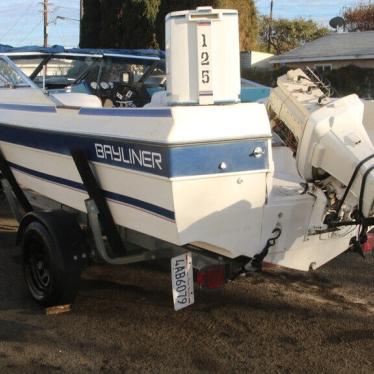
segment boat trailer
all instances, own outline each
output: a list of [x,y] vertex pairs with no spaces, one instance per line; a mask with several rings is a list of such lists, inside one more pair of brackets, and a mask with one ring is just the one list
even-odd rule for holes
[[[126,241],[120,233],[121,229],[115,224],[102,190],[91,168],[90,163],[82,150],[76,149],[70,152],[89,197],[86,201],[87,215],[78,214],[69,208],[53,202],[49,202],[54,208],[41,209],[35,208],[17,182],[9,164],[0,150],[1,185],[12,212],[20,225],[17,234],[17,243],[22,249],[23,267],[26,283],[31,294],[38,303],[46,307],[71,304],[75,298],[79,289],[79,281],[83,270],[92,264],[126,265],[141,262],[171,258],[174,304],[176,311],[194,303],[194,279],[201,288],[212,289],[222,288],[226,282],[235,279],[238,275],[260,270],[269,247],[273,245],[280,234],[279,230],[275,230],[275,237],[270,239],[263,251],[254,258],[229,259],[189,245],[181,247],[152,238],[140,233],[131,232],[132,241]],[[157,241],[157,243],[142,249],[141,242]]]

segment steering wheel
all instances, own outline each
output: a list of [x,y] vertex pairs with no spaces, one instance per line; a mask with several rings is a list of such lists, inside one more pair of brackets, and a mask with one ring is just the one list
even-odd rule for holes
[[142,107],[150,101],[150,96],[142,82],[137,82],[135,83],[115,83],[111,91],[110,97],[115,107]]

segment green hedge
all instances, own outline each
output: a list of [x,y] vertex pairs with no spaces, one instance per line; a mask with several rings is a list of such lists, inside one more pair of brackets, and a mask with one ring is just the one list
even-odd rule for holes
[[333,70],[326,74],[326,78],[330,81],[332,85],[335,89],[338,96],[343,96],[354,93],[358,94],[361,98],[374,98],[374,69],[362,68],[352,65],[337,70]]
[[277,70],[249,69],[242,69],[241,74],[242,77],[264,85],[270,87],[274,87],[276,86],[277,78],[282,75],[286,74],[289,69],[290,68],[283,67]]

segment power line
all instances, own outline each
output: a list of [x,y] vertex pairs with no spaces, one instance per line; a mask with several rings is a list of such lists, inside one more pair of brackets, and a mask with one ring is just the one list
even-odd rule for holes
[[1,34],[0,40],[2,40],[13,30],[15,26],[17,26],[22,19],[26,16],[33,6],[38,5],[35,3],[31,3],[26,9],[25,11],[7,31],[2,35]]
[[[12,45],[19,45],[20,43],[43,44],[40,40],[35,31],[43,21],[43,10],[39,11],[40,3],[44,4],[44,0],[12,0],[11,5],[0,0],[0,23],[4,26],[0,28],[0,42]],[[66,25],[60,26],[59,30],[49,26],[49,34],[48,41],[51,45],[55,43],[54,38],[60,39],[63,35],[64,44],[76,45],[79,32],[80,0],[48,0],[48,12],[49,24],[54,23],[57,16],[65,21]],[[41,30],[44,30],[42,25]],[[4,25],[7,25],[6,29]]]
[[61,5],[57,6],[57,8],[70,9],[78,11],[79,9],[79,7],[75,6],[76,7],[70,6],[59,6]]
[[30,5],[30,1],[22,1],[20,2],[16,0],[14,1],[12,1],[9,5],[9,2],[7,6],[2,6],[0,7],[0,11],[1,13],[11,11],[19,11],[20,8],[24,8],[24,7],[32,5],[31,3]]
[[24,41],[28,39],[37,28],[39,26],[40,26],[43,21],[44,20],[40,20],[28,34],[29,35],[25,35],[27,36],[23,38],[19,43],[21,45]]
[[60,26],[56,24],[55,27],[56,25],[56,29],[61,41],[62,41],[62,45],[66,47],[66,44],[61,32],[59,26],[60,28]]

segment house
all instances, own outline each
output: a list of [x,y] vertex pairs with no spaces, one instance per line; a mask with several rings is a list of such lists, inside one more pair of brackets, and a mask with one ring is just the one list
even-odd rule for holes
[[240,58],[241,68],[244,69],[254,69],[269,70],[273,67],[272,66],[269,62],[274,55],[269,53],[262,52],[256,51],[245,51],[240,53]]
[[374,68],[374,31],[366,32],[336,32],[307,43],[295,49],[283,54],[276,56],[269,61],[275,67],[286,66],[292,68],[303,68],[307,66],[322,71],[326,71],[339,68],[350,65],[353,65],[364,68]]

